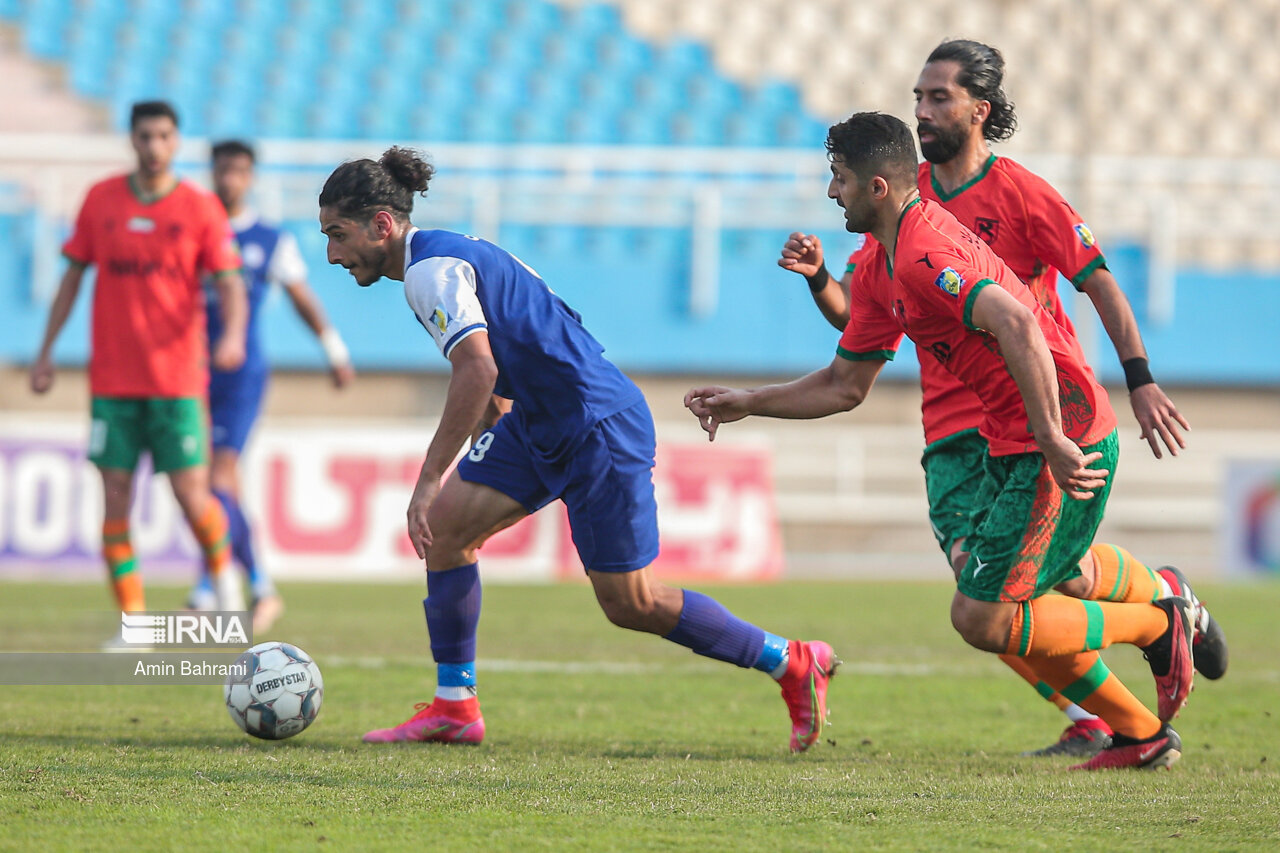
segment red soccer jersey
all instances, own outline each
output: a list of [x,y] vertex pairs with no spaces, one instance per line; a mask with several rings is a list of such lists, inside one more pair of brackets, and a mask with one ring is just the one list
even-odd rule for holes
[[98,267],[93,300],[90,369],[90,390],[94,396],[147,397],[186,397],[206,394],[208,377],[202,273],[222,273],[240,268],[240,260],[226,215],[215,196],[183,180],[156,202],[143,203],[133,191],[130,176],[120,176],[102,181],[90,189],[63,252],[71,262]]
[[[1105,265],[1105,260],[1084,220],[1049,183],[1016,162],[993,154],[976,177],[952,192],[945,192],[933,181],[932,164],[926,162],[919,165],[918,184],[922,197],[939,203],[989,245],[1063,327],[1075,332],[1057,293],[1057,274],[1060,269],[1078,289],[1095,270]],[[937,361],[920,355],[923,424],[927,445],[964,430],[976,428],[983,418],[981,402]]]
[[858,264],[850,294],[850,318],[837,352],[845,358],[885,358],[895,349],[903,331],[914,341],[922,356],[927,352],[979,399],[984,413],[979,428],[994,456],[1037,451],[1019,389],[1009,374],[994,336],[971,325],[972,301],[984,286],[1001,286],[1033,311],[1057,369],[1063,432],[1081,447],[1098,442],[1115,428],[1116,420],[1105,391],[1096,381],[1072,332],[1058,324],[1020,280],[981,240],[935,202],[913,202],[902,215],[893,258],[879,245],[869,259]]

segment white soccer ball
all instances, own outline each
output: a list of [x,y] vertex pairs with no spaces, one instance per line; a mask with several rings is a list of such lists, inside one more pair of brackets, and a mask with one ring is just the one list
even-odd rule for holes
[[309,726],[318,714],[323,696],[322,676],[314,660],[305,652],[293,645],[279,642],[266,642],[254,646],[242,654],[236,663],[244,663],[243,673],[229,676],[224,686],[224,698],[230,716],[243,731],[258,738],[278,740],[294,736]]

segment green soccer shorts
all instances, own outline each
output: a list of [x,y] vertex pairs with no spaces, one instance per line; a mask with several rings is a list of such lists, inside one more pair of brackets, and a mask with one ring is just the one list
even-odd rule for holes
[[983,459],[983,475],[974,500],[975,509],[967,545],[970,555],[959,579],[958,590],[965,595],[978,600],[1022,602],[1033,599],[1080,575],[1079,562],[1091,545],[1101,520],[1116,470],[1119,448],[1116,430],[1095,445],[1083,448],[1084,453],[1102,452],[1102,458],[1089,466],[1110,471],[1105,483],[1089,501],[1069,498],[1055,483],[1041,453],[1032,453],[993,457],[988,452]]
[[123,398],[94,396],[91,402],[91,427],[88,457],[99,469],[135,470],[141,451],[150,451],[155,472],[167,472],[209,463],[208,419],[203,399],[196,397],[166,398]]
[[948,562],[951,558],[951,550],[955,542],[966,537],[969,533],[974,502],[983,473],[983,461],[988,445],[976,428],[962,431],[929,444],[922,453],[921,464],[924,470],[931,528]]

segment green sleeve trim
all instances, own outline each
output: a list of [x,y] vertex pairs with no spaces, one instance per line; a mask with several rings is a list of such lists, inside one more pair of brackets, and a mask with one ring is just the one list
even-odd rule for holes
[[987,286],[996,284],[991,279],[982,279],[975,284],[967,296],[963,310],[963,322],[966,328],[977,330],[977,328],[973,323],[972,318],[972,314],[974,303],[979,292]]
[[1097,270],[1106,266],[1106,260],[1104,256],[1099,254],[1074,276],[1070,278],[1070,281],[1077,291],[1082,291],[1084,282]]
[[233,275],[243,276],[243,267],[230,269],[218,271],[212,274],[216,278],[224,278]]
[[63,251],[62,255],[65,260],[70,264],[82,270],[86,269],[91,265],[90,263],[77,258]]
[[885,349],[866,352],[856,352],[850,351],[838,345],[836,351],[838,356],[850,361],[890,361],[894,360],[895,354],[894,350]]
[[846,266],[845,270],[845,274],[849,274],[854,272],[856,270],[857,264],[853,262],[849,262]]

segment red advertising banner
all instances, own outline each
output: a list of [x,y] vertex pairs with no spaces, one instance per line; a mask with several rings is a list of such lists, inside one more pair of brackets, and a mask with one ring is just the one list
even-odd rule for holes
[[[358,579],[408,577],[423,571],[404,532],[404,513],[431,431],[377,423],[337,427],[289,426],[273,423],[259,431],[244,460],[244,503],[254,525],[259,556],[277,578]],[[659,443],[655,476],[662,550],[653,570],[669,580],[756,581],[778,577],[784,565],[774,495],[771,453],[764,447],[724,443],[691,445]],[[69,421],[0,423],[0,577],[100,577],[101,486],[96,472],[84,457],[86,427]],[[563,506],[557,502],[492,538],[480,552],[485,579],[514,582],[547,581],[582,577]],[[152,477],[147,467],[140,470],[133,524],[135,547],[148,577],[191,577],[198,553],[163,477]]]

